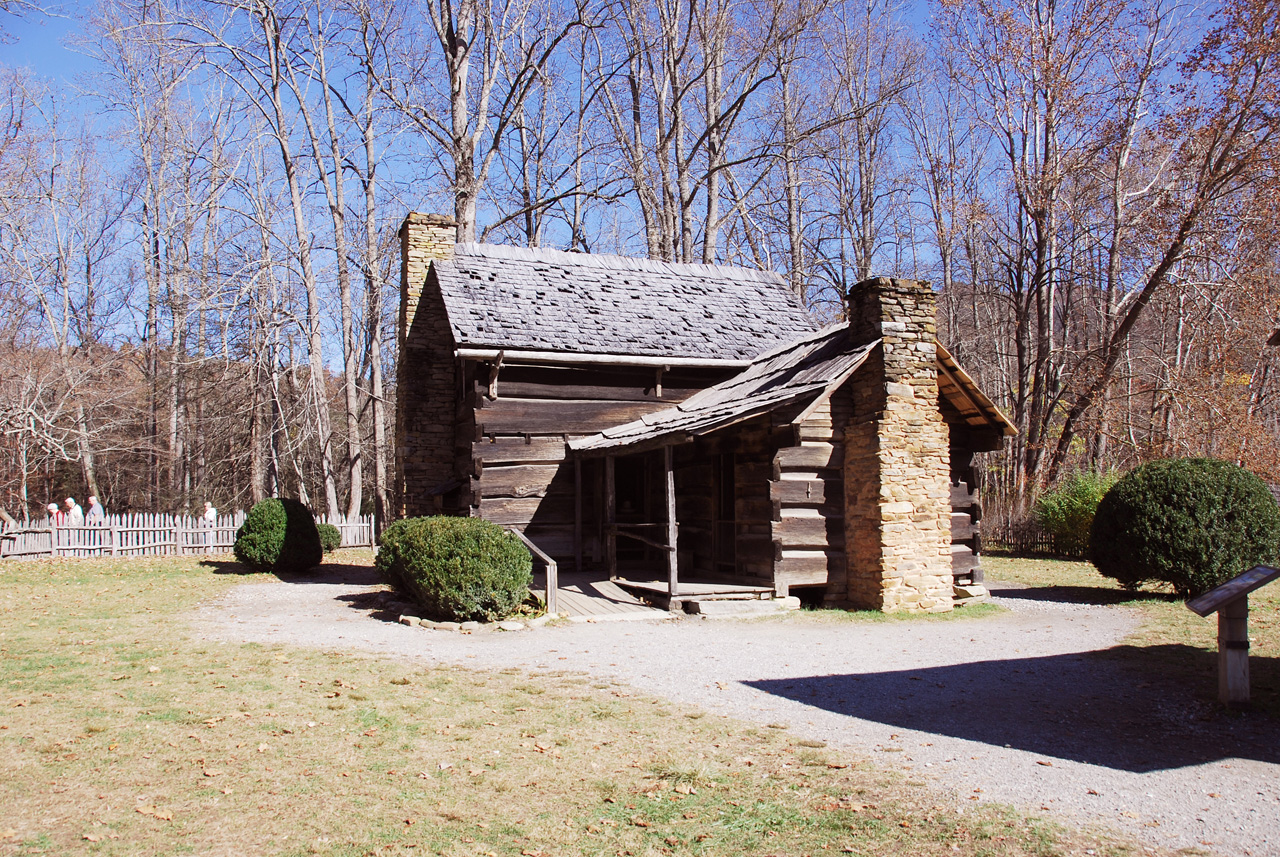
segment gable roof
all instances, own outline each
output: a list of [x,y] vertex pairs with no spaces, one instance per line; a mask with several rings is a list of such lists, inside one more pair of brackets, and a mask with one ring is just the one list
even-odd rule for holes
[[458,244],[452,259],[433,262],[457,347],[662,357],[699,357],[722,360],[749,360],[763,351],[813,331],[816,325],[781,277],[775,274],[724,266],[680,264],[641,259],[478,244]]
[[755,359],[748,368],[728,380],[699,392],[677,406],[646,415],[635,421],[607,429],[598,434],[569,442],[570,449],[581,454],[602,454],[627,446],[630,450],[680,441],[717,430],[788,405],[800,406],[824,397],[842,384],[861,365],[880,340],[856,346],[851,343],[847,324],[837,324],[783,345]]

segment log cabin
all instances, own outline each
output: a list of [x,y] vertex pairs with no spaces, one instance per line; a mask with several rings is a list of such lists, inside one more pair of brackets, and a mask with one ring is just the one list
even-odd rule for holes
[[402,262],[396,444],[396,508],[400,515],[474,515],[518,530],[561,565],[622,580],[665,580],[665,605],[680,607],[682,582],[716,582],[848,608],[940,612],[981,586],[979,503],[973,492],[973,455],[997,448],[1015,429],[935,338],[934,294],[927,283],[881,277],[861,283],[848,294],[847,321],[820,328],[778,275],[748,269],[454,242],[451,218],[413,213],[401,227]]

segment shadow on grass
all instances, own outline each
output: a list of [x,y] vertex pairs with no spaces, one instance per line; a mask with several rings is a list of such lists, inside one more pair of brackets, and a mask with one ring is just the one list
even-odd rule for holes
[[1120,589],[1084,586],[1025,586],[990,580],[986,585],[993,596],[1004,598],[1109,606],[1140,601],[1148,601],[1172,603],[1183,601],[1174,593],[1143,591],[1128,591]]
[[[1259,711],[1227,712],[1216,703],[1216,653],[1180,644],[1148,647],[1119,646],[1095,652],[1037,658],[1013,658],[907,671],[817,676],[751,681],[746,684],[771,694],[844,715],[928,733],[938,734],[1126,771],[1141,772],[1179,768],[1239,757],[1280,765],[1280,722]],[[1251,658],[1254,696],[1262,708],[1274,706],[1280,696],[1280,658]]]
[[[381,582],[375,569],[368,566],[354,564],[325,562],[308,572],[299,574],[275,573],[276,577],[284,582],[298,584],[331,584],[371,586]],[[211,569],[214,574],[220,574],[248,576],[262,573],[248,566],[233,560],[208,559],[201,562],[201,566]]]

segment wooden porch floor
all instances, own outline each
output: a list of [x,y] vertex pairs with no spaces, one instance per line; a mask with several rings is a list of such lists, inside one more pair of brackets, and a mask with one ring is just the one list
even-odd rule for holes
[[[572,621],[602,621],[644,619],[661,619],[669,615],[666,611],[647,605],[634,595],[624,590],[615,583],[597,573],[577,573],[560,571],[559,576],[558,603],[559,612],[568,615]],[[531,589],[538,597],[545,599],[546,589],[545,573],[535,574],[534,583]]]
[[[770,599],[775,596],[774,587],[734,584],[708,581],[688,580],[680,580],[679,585],[679,598],[683,600],[713,599],[718,600],[751,599]],[[619,586],[642,596],[665,601],[668,596],[668,584],[666,580],[640,580],[624,579],[617,582]]]

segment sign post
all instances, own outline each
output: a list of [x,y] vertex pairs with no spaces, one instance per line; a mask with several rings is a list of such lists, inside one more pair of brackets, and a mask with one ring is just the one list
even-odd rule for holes
[[1250,698],[1250,687],[1248,661],[1249,641],[1247,628],[1248,594],[1280,576],[1280,569],[1260,565],[1254,567],[1212,590],[1186,603],[1187,608],[1203,617],[1218,612],[1218,644],[1219,698],[1225,705],[1247,703]]

